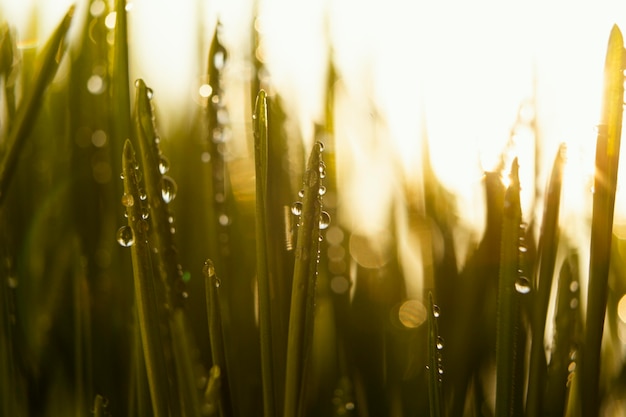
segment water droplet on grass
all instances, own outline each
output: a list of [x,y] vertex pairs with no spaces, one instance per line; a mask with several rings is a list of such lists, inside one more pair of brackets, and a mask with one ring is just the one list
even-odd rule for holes
[[440,309],[438,305],[433,305],[432,308],[432,313],[435,318],[441,317],[440,316]]
[[325,195],[327,190],[325,186],[320,186],[318,190],[319,197],[320,196],[321,196]]
[[523,294],[527,294],[531,291],[531,287],[530,282],[525,276],[520,276],[516,279],[515,284],[515,289],[518,293]]
[[122,195],[121,201],[123,206],[128,207],[132,207],[134,204],[134,199],[132,195],[130,194],[126,194],[126,193]]
[[297,201],[292,204],[291,209],[292,214],[299,216],[302,214],[302,203],[299,201]]
[[437,336],[436,347],[438,350],[442,350],[444,346],[444,341],[442,337],[441,336]]
[[170,163],[168,159],[163,155],[161,155],[159,159],[158,168],[159,166],[159,171],[161,174],[165,174],[169,171],[170,165]]
[[176,196],[177,190],[177,185],[173,179],[166,175],[161,178],[161,193],[163,201],[167,204],[174,200]]
[[119,228],[116,235],[117,241],[121,246],[126,247],[131,247],[134,243],[134,234],[132,230],[129,226],[126,225]]
[[319,226],[320,230],[323,230],[328,228],[330,224],[331,221],[330,216],[326,211],[322,211],[320,217],[319,222]]
[[298,193],[298,196],[301,198],[305,197],[304,196],[304,189],[300,189]]
[[322,141],[318,141],[317,140],[316,145],[319,149],[320,152],[323,152],[325,147],[325,146]]
[[211,278],[215,276],[215,270],[214,265],[211,259],[207,259],[204,263],[203,269],[203,273],[206,277]]

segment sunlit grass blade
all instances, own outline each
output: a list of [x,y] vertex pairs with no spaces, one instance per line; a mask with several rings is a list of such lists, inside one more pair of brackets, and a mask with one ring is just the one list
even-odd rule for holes
[[604,92],[601,117],[597,135],[590,253],[588,299],[585,326],[585,339],[582,358],[581,388],[582,414],[590,417],[598,415],[600,408],[600,388],[601,348],[608,290],[608,281],[611,247],[614,208],[620,147],[624,98],[624,69],[625,57],[622,33],[618,27],[614,26],[611,32],[608,44],[604,72]]
[[[518,338],[520,315],[520,302],[516,287],[523,283],[517,281],[521,278],[519,271],[521,211],[520,202],[520,186],[518,174],[519,165],[515,159],[511,171],[511,183],[506,192],[504,203],[504,215],[502,227],[502,243],[500,263],[500,273],[498,293],[496,357],[496,417],[505,417],[512,416],[520,400],[516,395],[519,389],[515,385],[518,378],[516,366],[518,351]],[[523,285],[530,285],[526,281]]]
[[222,401],[220,393],[222,387],[221,372],[219,366],[213,365],[209,372],[209,377],[207,385],[205,390],[204,397],[205,403],[207,406],[209,416],[210,415],[215,415],[219,405]]
[[559,276],[554,323],[555,327],[549,366],[547,370],[545,386],[545,393],[542,410],[536,415],[542,415],[548,417],[560,417],[565,415],[569,396],[578,394],[571,389],[571,378],[573,374],[573,369],[576,364],[575,358],[580,341],[581,318],[579,304],[579,271],[578,267],[579,259],[577,252],[572,252],[563,264]]
[[147,233],[149,225],[142,216],[140,190],[138,178],[138,166],[134,150],[128,139],[124,146],[122,162],[124,182],[124,196],[128,220],[128,226],[124,226],[118,233],[118,237],[124,246],[130,246],[131,250],[133,269],[133,278],[135,290],[135,299],[145,363],[153,408],[153,412],[156,417],[167,417],[169,413],[169,405],[172,401],[168,386],[168,375],[161,338],[160,319],[161,315],[158,308],[150,250]]
[[255,144],[256,190],[256,271],[258,286],[259,308],[259,321],[261,348],[261,360],[263,391],[264,417],[270,417],[276,415],[273,356],[272,339],[270,280],[268,261],[268,239],[266,227],[268,222],[267,203],[268,151],[268,113],[266,92],[262,90],[258,94],[253,117]]
[[320,173],[322,144],[317,142],[313,148],[308,161],[303,184],[303,198],[299,210],[300,214],[299,227],[296,246],[289,325],[283,417],[294,417],[298,416],[301,389],[303,383],[302,379],[306,362],[305,353],[307,349],[306,342],[309,338],[312,331],[312,318],[314,307],[314,290],[317,271],[317,260],[319,248],[319,241],[320,225],[322,218],[321,204],[319,194],[321,183]]
[[438,327],[439,307],[434,303],[432,293],[429,293],[429,298],[427,318],[428,330],[428,383],[430,416],[433,417],[440,417],[444,415],[444,406],[442,390],[442,379],[443,371],[442,356],[443,342],[439,334]]
[[542,398],[547,368],[544,346],[544,336],[547,311],[551,290],[559,238],[558,222],[560,206],[562,177],[565,160],[566,145],[562,144],[556,156],[547,190],[539,241],[539,264],[537,274],[536,292],[533,300],[532,319],[532,339],[529,369],[529,377],[526,412],[530,415],[540,415],[542,407]]
[[212,361],[212,366],[211,375],[218,370],[219,382],[217,393],[205,397],[206,400],[218,407],[219,417],[229,417],[233,415],[229,387],[227,380],[227,372],[226,355],[224,349],[224,343],[220,301],[218,290],[221,284],[220,278],[217,275],[212,260],[206,259],[203,269],[203,273],[205,285],[206,301]]
[[35,74],[30,89],[21,101],[14,120],[10,121],[10,128],[5,147],[0,160],[0,205],[4,200],[9,184],[16,168],[20,152],[26,140],[32,129],[37,116],[42,107],[41,102],[47,87],[54,77],[66,50],[66,36],[76,7],[71,6],[61,22],[57,27],[37,57]]
[[4,85],[5,101],[7,108],[7,122],[13,120],[16,110],[16,101],[15,90],[18,66],[15,62],[15,53],[17,48],[13,34],[9,25],[5,22],[0,27],[0,74],[3,80]]

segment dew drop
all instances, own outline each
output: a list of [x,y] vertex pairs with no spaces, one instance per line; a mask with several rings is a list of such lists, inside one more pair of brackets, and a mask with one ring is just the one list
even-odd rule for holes
[[574,310],[578,308],[579,302],[577,298],[572,298],[570,301],[570,309]]
[[352,402],[347,402],[345,405],[345,409],[349,411],[350,411],[354,410],[355,406],[356,405]]
[[143,220],[147,220],[149,217],[149,209],[147,207],[143,207],[141,211],[141,216]]
[[569,286],[570,292],[577,292],[579,288],[579,284],[578,281],[572,281]]
[[531,286],[529,280],[524,276],[520,276],[516,279],[515,284],[515,289],[518,293],[523,294],[528,294],[531,290]]
[[144,189],[139,189],[139,196],[140,200],[145,201],[147,198],[147,194]]
[[230,222],[230,218],[226,214],[222,213],[218,218],[218,221],[221,226],[228,226]]
[[171,202],[176,196],[177,189],[177,185],[174,180],[170,176],[164,175],[161,180],[161,193],[163,201],[167,204]]
[[440,309],[438,305],[433,305],[432,307],[432,311],[433,317],[438,318],[440,317]]
[[130,194],[126,194],[126,193],[122,195],[121,201],[123,206],[128,207],[132,207],[134,204],[134,199],[132,195]]
[[318,141],[317,140],[316,145],[319,149],[319,152],[323,152],[325,147],[323,143],[324,142]]
[[151,100],[152,99],[154,94],[152,89],[150,88],[146,88],[146,94],[147,98]]
[[12,276],[11,276],[7,278],[7,283],[8,287],[13,289],[17,288],[19,283],[17,278]]
[[325,186],[320,186],[318,190],[319,197],[320,196],[321,196],[325,195],[327,190]]
[[523,254],[527,253],[528,249],[525,245],[520,245],[519,248],[519,252]]
[[322,211],[320,217],[319,222],[319,226],[320,230],[323,230],[328,228],[330,224],[331,221],[330,216],[326,211]]
[[133,245],[134,241],[134,235],[132,229],[126,225],[119,228],[116,235],[117,241],[121,246],[125,247],[129,247]]
[[324,162],[322,161],[320,161],[318,169],[319,171],[320,178],[322,178],[322,179],[326,177],[326,167]]
[[167,220],[169,221],[167,222],[171,224],[174,223],[174,218],[173,216],[169,216]]
[[120,179],[123,180],[125,179],[125,177],[123,173],[124,172],[120,173]]
[[221,280],[216,276],[213,281],[214,286],[217,288],[219,288],[221,285]]
[[292,214],[299,216],[302,214],[302,203],[299,201],[297,201],[292,204],[291,209]]
[[304,189],[300,189],[298,193],[298,196],[301,198],[305,197],[304,196]]
[[163,155],[161,155],[159,159],[158,168],[159,166],[159,171],[161,174],[165,174],[169,171],[170,165],[169,160]]
[[444,346],[444,341],[442,337],[441,336],[437,336],[436,347],[438,350],[442,350]]
[[203,269],[203,273],[206,277],[211,278],[215,276],[215,270],[214,265],[211,259],[207,259],[204,263]]
[[443,367],[438,367],[437,371],[439,375],[443,375],[444,374],[444,370]]

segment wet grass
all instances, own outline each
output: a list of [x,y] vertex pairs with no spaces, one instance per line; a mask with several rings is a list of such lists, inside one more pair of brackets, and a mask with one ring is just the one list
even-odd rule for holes
[[[405,183],[388,222],[389,239],[350,231],[348,214],[337,202],[346,189],[337,176],[334,129],[334,88],[341,78],[330,63],[325,119],[308,148],[285,128],[288,112],[260,74],[253,76],[256,105],[248,109],[253,150],[247,160],[233,160],[230,149],[229,108],[222,76],[229,59],[216,28],[206,62],[207,86],[192,126],[173,129],[176,138],[160,137],[159,95],[142,79],[129,83],[129,53],[124,3],[116,0],[117,24],[112,30],[104,27],[103,16],[86,13],[82,23],[71,9],[35,57],[17,48],[9,25],[0,27],[0,76],[3,80],[2,153],[0,157],[0,395],[2,416],[125,415],[245,417],[262,413],[267,417],[414,415],[446,416],[579,416],[608,415],[624,406],[626,371],[616,306],[626,292],[621,241],[612,234],[623,102],[623,40],[616,26],[611,33],[605,68],[605,97],[598,131],[592,217],[589,266],[570,241],[561,238],[560,202],[563,194],[565,147],[559,149],[543,196],[544,210],[541,219],[521,212],[518,158],[504,169],[511,178],[505,190],[500,171],[485,173],[486,228],[480,241],[471,243],[466,260],[457,263],[455,200],[434,175],[428,156],[422,162],[421,194]],[[420,243],[413,248],[423,261],[424,294],[409,294],[399,239],[407,234]],[[104,91],[84,89],[95,67],[104,68]],[[75,44],[68,54],[66,34],[70,24],[83,24]],[[262,62],[254,61],[254,71],[263,72]],[[72,75],[54,78],[58,70]],[[582,277],[589,268],[589,286]]]

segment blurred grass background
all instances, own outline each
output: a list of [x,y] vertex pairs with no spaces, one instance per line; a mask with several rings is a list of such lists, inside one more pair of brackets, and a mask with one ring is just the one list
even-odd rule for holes
[[[619,143],[623,91],[612,91],[611,117],[601,114],[602,70],[622,78],[622,66],[604,60],[611,24],[626,15],[609,3],[580,9],[554,26],[555,12],[535,5],[506,8],[490,5],[404,9],[402,4],[329,2],[327,14],[310,4],[264,3],[234,6],[190,1],[175,13],[165,3],[93,1],[82,1],[54,32],[68,7],[34,3],[20,18],[9,1],[0,46],[2,90],[1,250],[3,278],[0,371],[2,415],[214,415],[226,416],[323,415],[624,415],[624,329],[626,325],[623,224],[619,190],[613,227],[611,198],[594,203],[595,217],[607,220],[600,267],[606,274],[598,309],[607,324],[586,318],[592,215],[592,201],[615,192],[614,179],[593,183],[593,144],[609,138]],[[591,327],[601,332],[591,338],[601,349],[601,362],[580,379]],[[595,165],[615,173],[620,146]],[[500,17],[481,26],[471,17],[483,9]]]

